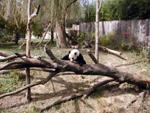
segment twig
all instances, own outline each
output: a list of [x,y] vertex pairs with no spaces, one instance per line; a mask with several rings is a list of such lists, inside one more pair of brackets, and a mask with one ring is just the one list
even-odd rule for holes
[[46,28],[46,31],[45,31],[41,41],[37,44],[37,46],[41,45],[41,44],[45,38],[46,35],[51,25],[51,22],[49,22]]
[[126,107],[127,108],[128,108],[133,104],[138,101],[139,101],[141,102],[137,104],[141,104],[144,100],[145,97],[147,93],[147,91],[142,91],[144,92],[139,93],[139,95],[134,98]]

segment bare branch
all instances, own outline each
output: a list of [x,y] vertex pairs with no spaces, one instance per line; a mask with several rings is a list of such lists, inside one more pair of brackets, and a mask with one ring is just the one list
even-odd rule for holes
[[40,111],[41,113],[53,107],[54,106],[58,105],[71,100],[74,99],[79,98],[83,96],[83,93],[76,93],[65,97],[63,97],[60,99],[56,101],[50,105],[46,107],[41,109]]
[[88,54],[95,64],[98,64],[98,61],[97,60],[90,50],[87,50]]
[[47,77],[46,79],[33,83],[27,85],[15,91],[8,93],[7,93],[0,95],[0,99],[6,97],[6,96],[10,96],[21,92],[27,89],[35,86],[38,85],[47,83],[50,79],[56,75],[56,73],[52,73],[52,75]]
[[74,3],[78,0],[74,0],[68,4],[65,9],[66,10]]
[[51,22],[49,22],[47,26],[43,36],[41,41],[39,42],[37,46],[39,46],[43,41],[44,40],[47,33],[51,25]]
[[99,78],[97,82],[93,84],[92,83],[92,87],[88,89],[84,95],[83,94],[83,98],[87,98],[88,97],[98,88],[104,85],[105,85],[110,82],[114,81],[114,79],[106,77],[102,78]]
[[86,90],[82,92],[78,92],[70,95],[68,96],[63,97],[60,99],[51,104],[46,107],[41,109],[41,112],[43,112],[47,110],[48,110],[54,106],[59,105],[66,102],[74,99],[84,97],[82,98],[89,96],[94,90],[95,92],[95,89],[104,85],[114,80],[112,79],[107,77],[107,78],[104,79],[99,81],[93,85],[93,86]]
[[99,0],[98,12],[99,11],[100,11],[102,6],[103,0]]
[[2,59],[0,59],[0,62],[3,62],[13,60],[19,57],[27,56],[24,54],[20,54],[20,56],[14,55],[9,56],[5,57]]
[[34,11],[29,17],[30,22],[34,17],[36,17],[38,14],[40,9],[40,5],[38,5],[38,6]]

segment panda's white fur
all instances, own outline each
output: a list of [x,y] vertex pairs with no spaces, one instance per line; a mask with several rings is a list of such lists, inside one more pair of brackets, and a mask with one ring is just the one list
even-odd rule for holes
[[78,49],[74,49],[72,50],[71,50],[69,54],[69,58],[71,62],[75,61],[80,54],[80,53]]
[[85,64],[86,64],[86,62],[83,57],[79,50],[77,49],[72,49],[69,53],[64,56],[63,56],[62,60],[68,60],[75,63],[79,64],[81,66]]

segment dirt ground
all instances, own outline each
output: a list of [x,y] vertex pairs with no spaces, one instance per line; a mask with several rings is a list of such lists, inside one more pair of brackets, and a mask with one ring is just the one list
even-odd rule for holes
[[[150,113],[150,96],[146,95],[144,99],[140,98],[140,94],[142,94],[140,90],[134,86],[130,85],[126,83],[119,85],[115,83],[112,83],[100,88],[93,94],[88,98],[86,99],[80,99],[72,100],[60,105],[58,105],[52,108],[47,111],[44,112],[47,113]],[[31,103],[27,103],[25,96],[25,92],[20,93],[14,96],[8,97],[6,97],[2,99],[0,99],[0,113],[38,113],[38,108],[42,108],[47,106],[51,104],[57,100],[61,98],[71,94],[77,91],[80,92],[84,91],[85,89],[89,88],[89,84],[94,80],[98,78],[100,76],[85,76],[84,79],[80,76],[74,75],[64,75],[53,78],[51,82],[50,81],[44,85],[42,85],[36,86],[32,88],[32,96],[33,100]],[[145,62],[142,56],[139,56],[135,53],[127,52],[123,54],[128,60],[124,61],[125,60],[120,59],[115,56],[103,53],[100,53],[100,62],[106,65],[111,67],[114,66],[119,66],[115,68],[120,69],[118,70],[129,72],[133,74],[140,74],[148,76],[150,76],[150,67],[149,63]],[[33,77],[32,82],[37,81],[42,79],[49,75],[45,72],[39,72],[35,71],[31,73]],[[136,61],[143,61],[141,62],[136,63],[133,65],[121,66],[118,65],[134,62]],[[91,59],[83,52],[85,58],[87,62],[88,63],[92,63]],[[58,58],[62,56],[63,55],[59,53],[59,50],[53,50],[58,57]],[[66,54],[64,53],[69,50],[66,50],[62,53]],[[54,84],[54,88],[53,86],[52,84]],[[39,53],[34,52],[37,54]]]

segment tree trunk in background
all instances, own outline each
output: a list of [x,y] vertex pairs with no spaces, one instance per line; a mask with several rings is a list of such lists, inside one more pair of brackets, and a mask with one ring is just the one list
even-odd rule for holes
[[57,45],[61,48],[66,48],[67,46],[66,38],[65,33],[65,27],[61,24],[58,22],[56,22],[56,31],[58,39],[57,40]]
[[99,43],[99,0],[96,0],[96,15],[95,28],[95,57],[97,60],[98,63],[99,61],[99,51],[98,47]]
[[13,6],[12,3],[13,5],[13,0],[7,0],[7,6],[5,16],[5,20],[11,20],[11,17],[13,16],[12,12],[13,10]]
[[52,27],[51,30],[51,40],[50,40],[53,44],[54,42],[54,31]]

